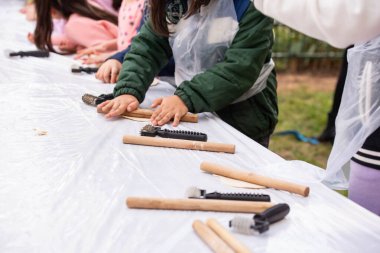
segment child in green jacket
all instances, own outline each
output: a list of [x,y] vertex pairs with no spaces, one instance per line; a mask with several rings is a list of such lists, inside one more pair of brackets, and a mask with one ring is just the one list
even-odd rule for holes
[[151,118],[152,125],[163,125],[173,119],[173,126],[177,126],[181,117],[187,113],[216,112],[221,119],[264,146],[268,147],[269,137],[275,128],[278,113],[274,65],[271,59],[271,50],[273,43],[273,35],[272,30],[273,20],[259,13],[250,2],[246,0],[223,1],[213,0],[151,0],[150,20],[144,24],[138,35],[134,38],[129,52],[125,57],[122,69],[116,86],[114,90],[115,99],[99,104],[98,109],[106,113],[106,117],[116,117],[127,111],[134,111],[143,100],[151,82],[157,74],[173,56],[176,64],[175,75],[177,89],[173,95],[156,99],[151,106],[156,109]]

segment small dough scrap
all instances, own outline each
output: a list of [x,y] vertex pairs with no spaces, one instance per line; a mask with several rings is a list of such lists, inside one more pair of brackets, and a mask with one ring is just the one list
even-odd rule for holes
[[37,128],[32,129],[36,132],[36,135],[40,136],[44,136],[48,135],[48,131],[39,129]]

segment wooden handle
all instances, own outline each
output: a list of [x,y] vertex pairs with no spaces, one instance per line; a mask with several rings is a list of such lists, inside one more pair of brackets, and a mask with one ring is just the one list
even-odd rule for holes
[[[153,110],[145,109],[138,109],[132,112],[126,112],[121,115],[124,116],[131,117],[144,118],[150,118],[152,115],[154,111]],[[195,114],[188,113],[182,117],[180,121],[184,122],[197,123],[198,121],[198,116],[199,115]],[[97,110],[98,113],[103,113],[103,111],[98,109]]]
[[165,138],[160,138],[140,136],[126,135],[123,137],[123,141],[125,144],[144,145],[148,146],[165,147],[195,150],[204,151],[221,152],[235,154],[235,145],[229,144],[216,143],[196,141],[185,140]]
[[249,253],[251,252],[246,246],[241,243],[234,237],[219,223],[214,219],[211,218],[206,221],[206,224],[225,242],[237,253]]
[[218,253],[234,253],[234,251],[220,238],[207,226],[202,222],[199,220],[195,220],[192,225],[192,226],[194,230],[197,234],[209,247],[213,252]]
[[239,201],[221,200],[192,199],[174,199],[154,198],[134,197],[130,197],[126,199],[126,203],[129,208],[146,209],[171,210],[182,210],[205,211],[227,212],[250,213],[260,213],[273,206],[273,204],[266,202]]
[[289,192],[298,194],[306,197],[309,195],[310,189],[309,187],[289,182],[260,175],[252,172],[246,172],[227,167],[216,164],[206,162],[202,162],[200,167],[203,171],[214,174],[247,182],[264,186],[280,190],[284,190]]

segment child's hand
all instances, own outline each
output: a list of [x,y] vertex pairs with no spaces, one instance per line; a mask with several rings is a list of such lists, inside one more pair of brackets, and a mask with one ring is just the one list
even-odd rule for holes
[[96,78],[104,82],[105,83],[116,83],[117,80],[121,69],[122,68],[122,64],[117,60],[113,59],[109,59],[111,60],[108,60],[102,64],[96,74]]
[[77,53],[74,57],[74,59],[79,59],[85,56],[97,55],[103,52],[105,52],[105,49],[104,49],[102,44],[99,45],[83,49],[78,51]]
[[77,45],[76,45],[73,43],[69,41],[65,40],[61,41],[58,47],[60,51],[70,53],[75,53],[77,49]]
[[112,53],[99,53],[101,54],[94,55],[90,55],[90,56],[86,58],[82,58],[82,63],[85,64],[89,65],[92,64],[99,64],[104,63],[107,59],[109,57],[113,55]]
[[87,56],[96,55],[106,52],[117,50],[117,40],[110,40],[96,45],[91,47],[86,48],[78,51],[74,58],[75,59],[79,59],[83,57],[83,56]]
[[188,108],[187,107],[181,99],[181,98],[175,95],[166,97],[162,98],[159,98],[153,101],[152,108],[154,108],[160,105],[155,111],[152,115],[150,119],[153,125],[163,125],[170,121],[174,117],[173,124],[171,124],[175,127],[179,125],[180,119],[188,112]]
[[27,35],[27,37],[28,41],[34,44],[35,43],[35,39],[34,34],[33,34],[29,32]]
[[35,9],[35,4],[27,4],[25,8],[27,9],[25,9],[26,19],[29,21],[33,21],[37,19],[36,8]]
[[110,100],[108,100],[102,103],[97,106],[98,111],[100,111],[106,114],[105,117],[108,118],[114,117],[122,115],[126,111],[130,112],[135,110],[138,108],[139,104],[138,100],[133,96],[131,95],[122,95]]

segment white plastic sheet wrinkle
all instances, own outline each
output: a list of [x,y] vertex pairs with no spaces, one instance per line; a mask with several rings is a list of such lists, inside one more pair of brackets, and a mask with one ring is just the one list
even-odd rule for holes
[[[85,93],[101,94],[111,92],[114,86],[101,84],[90,75],[72,75],[69,70],[73,62],[70,58],[53,54],[49,59],[0,59],[0,252],[62,252],[66,253],[77,252],[210,252],[192,230],[191,223],[196,219],[215,218],[225,226],[234,215],[226,213],[130,210],[125,206],[126,196],[143,196],[181,198],[188,186],[197,186],[209,191],[238,192],[242,190],[222,185],[217,178],[200,172],[199,166],[201,161],[209,161],[310,185],[312,194],[307,198],[281,191],[272,190],[248,191],[269,193],[275,203],[286,202],[292,207],[289,216],[283,221],[272,226],[266,234],[254,236],[234,235],[255,252],[377,252],[380,247],[380,218],[358,206],[320,183],[325,173],[321,169],[301,161],[286,161],[241,134],[210,113],[201,114],[199,124],[181,123],[180,128],[208,133],[210,141],[237,144],[237,154],[229,154],[136,146],[122,144],[122,135],[127,134],[138,134],[145,123],[121,119],[107,120],[93,108],[82,103],[81,96]],[[9,49],[21,50],[34,48],[26,41],[26,32],[34,30],[18,12],[22,1],[0,1],[0,50]],[[150,90],[142,107],[148,107],[155,97],[174,92],[169,84],[161,83]],[[35,127],[49,132],[44,136],[35,135]]]

